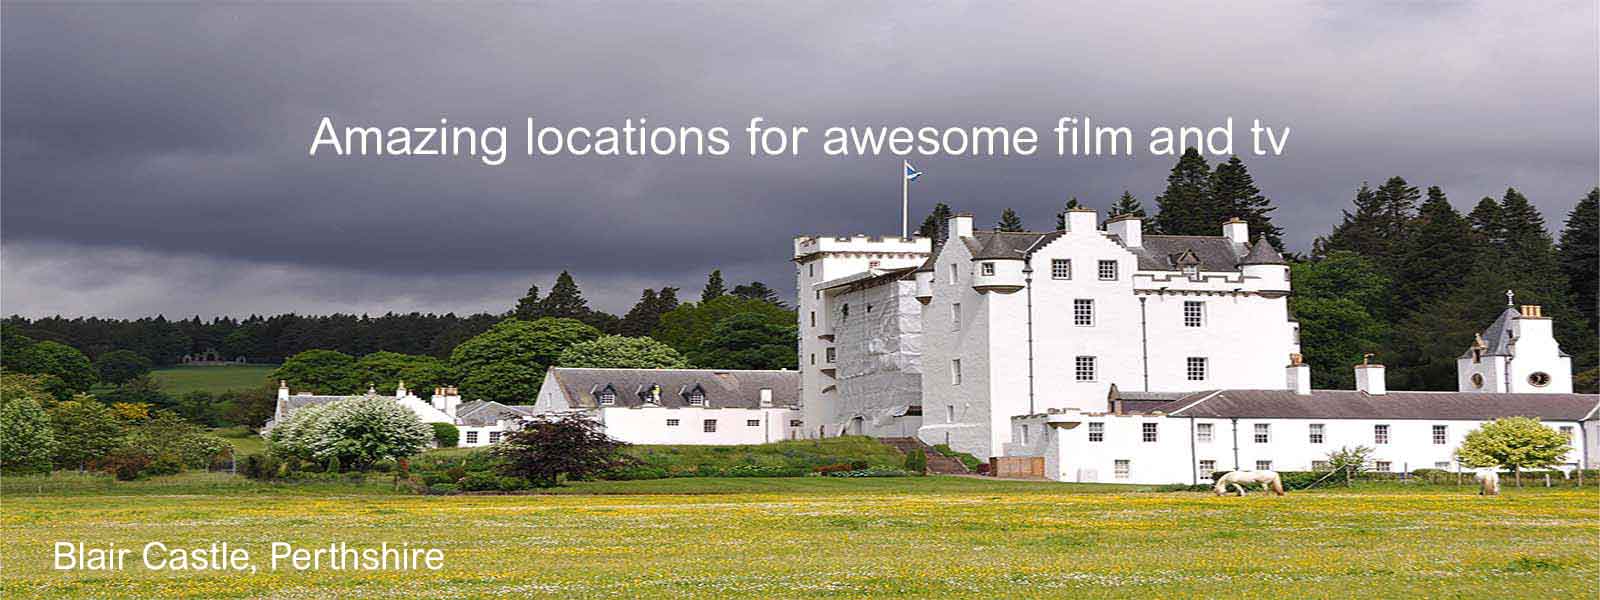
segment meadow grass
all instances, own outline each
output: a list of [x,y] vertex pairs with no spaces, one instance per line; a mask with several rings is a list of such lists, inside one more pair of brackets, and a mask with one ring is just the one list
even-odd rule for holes
[[161,383],[163,391],[176,397],[194,391],[202,391],[216,393],[232,390],[243,390],[257,387],[267,383],[270,375],[277,367],[273,365],[225,365],[223,366],[180,366],[153,370],[150,375]]
[[[1509,489],[1501,497],[1478,497],[1467,488],[1384,484],[1294,493],[1286,497],[1217,498],[1205,493],[1158,493],[1136,486],[1088,486],[951,477],[859,479],[823,478],[705,478],[576,484],[548,495],[412,496],[384,493],[381,484],[323,484],[310,490],[244,481],[238,489],[184,490],[183,475],[82,493],[27,494],[17,484],[1,487],[0,531],[10,543],[0,546],[0,595],[7,597],[501,597],[1007,597],[1247,596],[1318,597],[1592,597],[1600,569],[1600,493],[1592,489]],[[172,574],[132,565],[122,572],[63,572],[50,569],[50,544],[60,539],[138,548],[149,541],[198,546],[221,540],[249,549],[260,572]],[[447,565],[439,572],[269,571],[268,545],[275,540],[317,547],[341,540],[356,545],[407,544],[443,548]]]

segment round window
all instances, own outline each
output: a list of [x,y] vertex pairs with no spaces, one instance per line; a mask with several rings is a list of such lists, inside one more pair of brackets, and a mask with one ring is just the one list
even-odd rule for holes
[[1482,374],[1475,373],[1471,375],[1470,380],[1472,384],[1475,388],[1482,388],[1484,383],[1484,378]]
[[1547,386],[1551,380],[1550,374],[1543,372],[1536,372],[1531,374],[1528,378],[1529,383],[1535,386],[1540,387]]

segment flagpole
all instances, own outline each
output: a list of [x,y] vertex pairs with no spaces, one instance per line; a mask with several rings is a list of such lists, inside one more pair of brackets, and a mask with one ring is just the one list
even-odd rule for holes
[[909,163],[903,160],[902,169],[900,173],[902,181],[902,239],[908,238],[908,225],[909,221],[908,212],[908,198],[909,182],[910,178],[908,177]]

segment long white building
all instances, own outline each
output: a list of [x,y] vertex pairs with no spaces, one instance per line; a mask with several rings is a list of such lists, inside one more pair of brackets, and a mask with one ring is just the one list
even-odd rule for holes
[[597,420],[611,438],[634,444],[674,444],[719,445],[761,444],[799,437],[803,420],[797,406],[798,372],[785,370],[615,369],[566,368],[550,367],[531,410],[536,414],[581,412]]

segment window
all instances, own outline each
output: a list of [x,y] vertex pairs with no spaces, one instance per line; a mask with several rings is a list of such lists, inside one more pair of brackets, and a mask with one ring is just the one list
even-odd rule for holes
[[946,408],[946,423],[953,423],[955,414],[955,405],[947,405]]
[[714,419],[707,419],[703,421],[703,432],[717,432],[717,421]]
[[789,426],[798,428],[803,426],[803,420],[797,419],[791,419],[789,422]]
[[1114,477],[1117,479],[1129,479],[1131,474],[1131,461],[1127,459],[1116,459],[1114,462]]
[[948,266],[948,282],[953,285],[958,283],[959,266],[953,263]]
[[812,366],[816,364],[815,353],[810,353],[809,356],[809,362]]
[[836,362],[836,347],[826,347],[825,350],[825,364],[831,364]]
[[1484,378],[1482,374],[1478,373],[1475,373],[1470,376],[1470,380],[1474,388],[1482,388],[1484,384]]
[[470,445],[471,444],[477,444],[479,436],[477,431],[466,431],[465,434],[465,443]]
[[952,385],[960,385],[962,381],[962,376],[961,359],[952,359],[951,364],[951,381]]
[[1434,463],[1434,468],[1441,470],[1448,470],[1452,464],[1447,461],[1439,461]]
[[1314,423],[1309,425],[1308,438],[1309,443],[1314,444],[1322,444],[1325,440],[1325,425],[1320,423]]
[[1198,266],[1186,266],[1181,269],[1184,275],[1191,280],[1199,280],[1199,271]]
[[603,406],[611,406],[615,404],[616,396],[614,392],[607,391],[600,394],[599,400],[599,404]]
[[1071,261],[1068,259],[1052,259],[1051,264],[1051,273],[1052,279],[1057,279],[1066,280],[1071,279]]
[[1213,424],[1207,423],[1197,424],[1197,441],[1201,443],[1211,443],[1214,438],[1214,431]]
[[985,276],[991,276],[995,275],[995,263],[991,262],[985,262],[981,264],[981,274]]
[[761,388],[759,391],[759,402],[761,407],[770,407],[773,405],[772,388]]
[[1094,326],[1094,301],[1091,299],[1075,299],[1073,305],[1074,326]]
[[489,432],[488,439],[490,444],[494,444],[499,443],[503,432],[499,431],[493,431]]
[[1570,445],[1574,437],[1574,426],[1559,426],[1559,431],[1568,441]]
[[1077,356],[1075,359],[1075,380],[1081,382],[1091,382],[1096,380],[1096,357],[1090,356]]
[[1204,324],[1204,302],[1200,301],[1185,301],[1183,305],[1183,311],[1184,325],[1187,327],[1202,327]]
[[1270,424],[1262,423],[1254,424],[1253,437],[1254,442],[1260,444],[1270,443]]
[[1321,460],[1313,460],[1311,464],[1312,471],[1326,471],[1331,470],[1331,464],[1329,461]]
[[1098,279],[1104,281],[1113,281],[1118,279],[1118,263],[1114,260],[1100,260],[1097,265]]
[[815,277],[815,264],[808,264],[808,277]]
[[680,419],[674,418],[666,419],[666,426],[672,427],[676,427],[680,425]]
[[951,331],[959,331],[961,328],[961,303],[951,303]]
[[1153,443],[1158,441],[1158,423],[1143,423],[1141,429],[1142,441],[1148,443]]
[[809,311],[809,324],[812,328],[816,326],[816,315],[815,311]]
[[1273,464],[1271,460],[1256,460],[1255,463],[1255,470],[1260,471],[1264,471],[1271,470]]
[[1374,470],[1378,472],[1392,472],[1392,461],[1375,461],[1374,466]]
[[748,427],[758,427],[761,425],[760,420],[756,419],[750,419],[746,422]]
[[847,320],[850,312],[850,307],[848,303],[844,303],[841,307],[841,313],[839,321],[842,323]]
[[1373,440],[1375,444],[1389,444],[1389,425],[1385,424],[1381,424],[1379,425],[1374,425],[1374,431]]
[[705,397],[703,392],[697,390],[695,391],[691,391],[687,397],[688,404],[692,406],[705,406]]
[[1211,479],[1216,467],[1216,461],[1211,459],[1205,459],[1198,462],[1199,470],[1199,477],[1203,479]]
[[1443,425],[1432,425],[1432,443],[1436,445],[1443,445],[1447,443],[1447,426]]
[[1204,357],[1187,357],[1186,362],[1186,376],[1188,381],[1203,381],[1207,379],[1207,359]]
[[1529,375],[1528,380],[1531,385],[1538,387],[1544,387],[1550,384],[1551,380],[1551,376],[1547,373],[1543,372],[1536,372]]
[[874,270],[880,268],[881,261],[875,260],[870,260],[868,264],[869,270]]
[[1087,438],[1089,442],[1104,442],[1104,422],[1092,422],[1088,424]]

